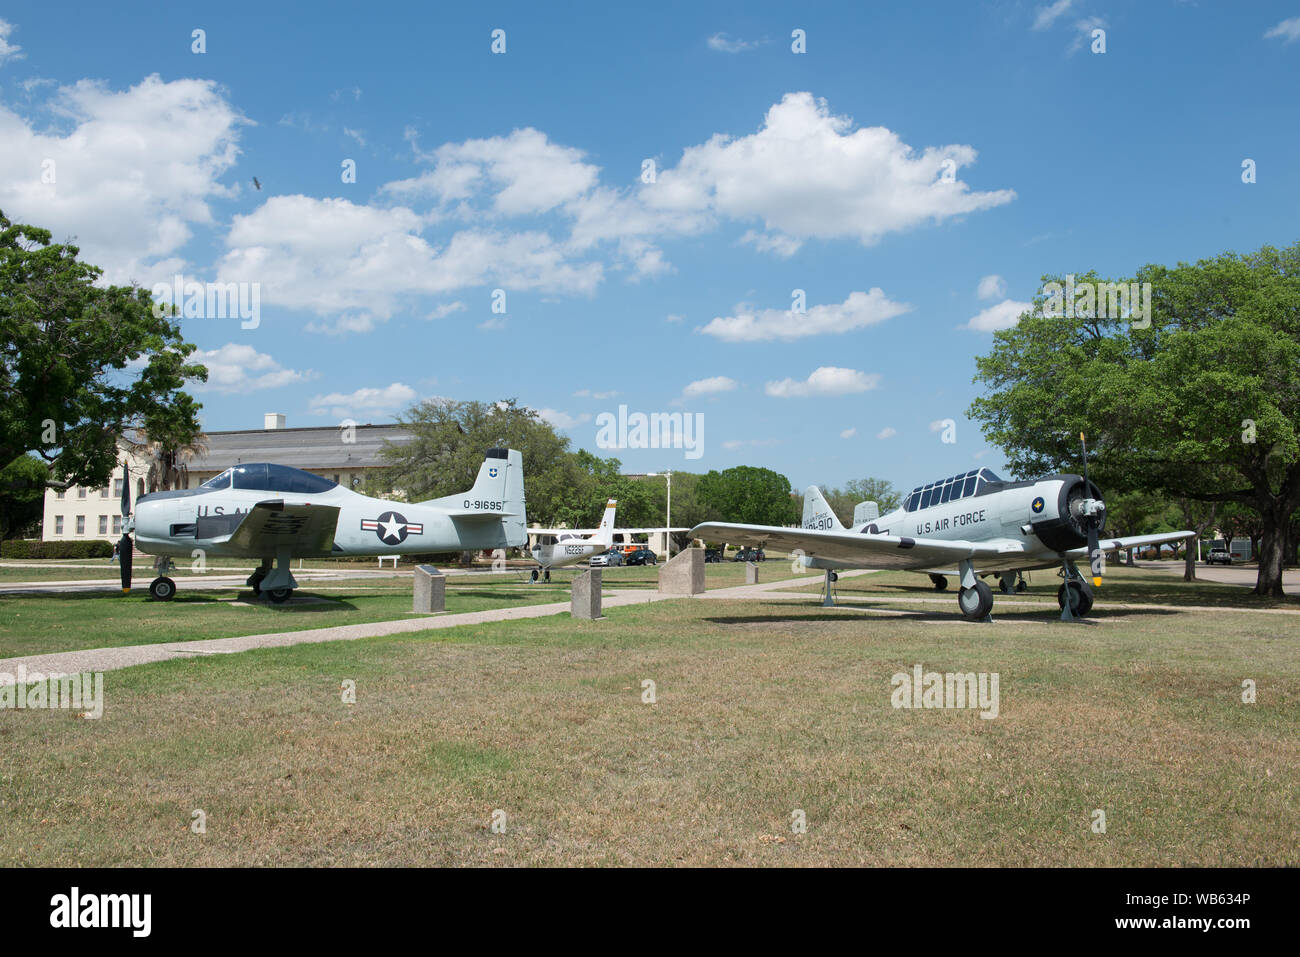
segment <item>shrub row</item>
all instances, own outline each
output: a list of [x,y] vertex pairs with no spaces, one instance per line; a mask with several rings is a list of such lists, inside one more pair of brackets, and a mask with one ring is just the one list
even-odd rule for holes
[[15,559],[63,559],[108,558],[113,554],[113,544],[103,540],[51,541],[24,539],[14,539],[0,543],[0,557]]

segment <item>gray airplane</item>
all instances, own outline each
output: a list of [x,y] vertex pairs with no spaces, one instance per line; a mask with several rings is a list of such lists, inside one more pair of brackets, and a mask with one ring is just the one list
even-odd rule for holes
[[158,556],[158,575],[148,588],[153,599],[170,600],[177,587],[167,575],[174,559],[227,557],[259,559],[261,564],[246,583],[278,604],[287,600],[297,585],[289,567],[294,558],[374,556],[516,547],[526,545],[524,478],[520,451],[493,448],[487,452],[473,488],[463,493],[416,503],[391,501],[358,494],[322,477],[295,468],[267,463],[239,464],[228,469],[194,489],[152,493],[139,497],[131,515],[129,481],[123,481],[122,511],[124,533],[119,545],[123,592],[130,592],[132,532],[139,550]]
[[[960,584],[958,603],[963,616],[971,620],[988,620],[993,603],[993,590],[977,575],[996,572],[1005,593],[1021,571],[1060,566],[1064,580],[1057,593],[1064,621],[1088,614],[1094,601],[1093,586],[1101,586],[1106,551],[1175,541],[1195,536],[1191,530],[1102,540],[1106,510],[1099,488],[1084,476],[1060,474],[1036,480],[1003,481],[986,467],[920,486],[910,492],[901,507],[881,516],[875,501],[857,505],[852,528],[844,528],[816,486],[807,489],[801,529],[713,522],[701,524],[690,532],[693,537],[736,544],[772,545],[799,555],[804,566],[826,570],[825,605],[832,605],[834,569],[859,568],[911,570],[927,573],[940,591],[947,587],[947,576],[956,576]],[[1075,564],[1080,560],[1091,563],[1091,587]]]

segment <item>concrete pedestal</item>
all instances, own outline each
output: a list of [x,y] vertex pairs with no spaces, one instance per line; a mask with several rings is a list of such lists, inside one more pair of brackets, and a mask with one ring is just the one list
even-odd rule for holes
[[759,580],[759,568],[757,563],[753,562],[746,562],[746,585],[753,585],[758,584]]
[[665,564],[658,573],[658,591],[665,594],[684,595],[697,595],[705,592],[705,573],[704,550],[696,546],[684,550]]
[[413,612],[427,614],[445,612],[445,597],[446,577],[433,565],[418,565],[414,572],[414,587]]
[[576,576],[571,583],[571,616],[576,619],[595,620],[602,618],[601,599],[601,569],[593,568]]

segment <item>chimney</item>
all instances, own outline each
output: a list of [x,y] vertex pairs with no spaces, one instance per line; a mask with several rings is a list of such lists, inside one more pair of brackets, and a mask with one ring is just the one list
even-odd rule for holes
[[269,430],[283,429],[285,426],[285,415],[281,413],[264,413],[264,429]]

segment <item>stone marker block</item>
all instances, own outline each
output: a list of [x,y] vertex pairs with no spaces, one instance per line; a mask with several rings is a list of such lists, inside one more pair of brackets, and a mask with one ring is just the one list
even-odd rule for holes
[[665,564],[658,573],[658,591],[665,594],[686,595],[702,594],[705,590],[705,573],[704,550],[696,546],[684,550]]
[[746,585],[753,585],[758,584],[759,580],[759,568],[757,563],[751,561],[746,563]]
[[418,565],[414,573],[414,587],[413,612],[429,614],[445,612],[445,597],[446,577],[433,565]]
[[571,616],[576,619],[596,620],[602,618],[601,599],[601,568],[593,568],[574,577],[571,586]]

